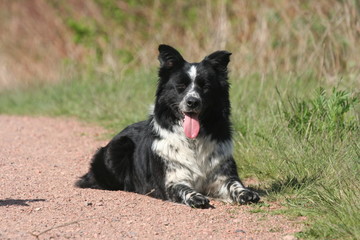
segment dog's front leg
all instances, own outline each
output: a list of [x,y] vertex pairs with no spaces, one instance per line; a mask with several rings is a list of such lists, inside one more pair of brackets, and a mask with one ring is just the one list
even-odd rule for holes
[[176,183],[170,182],[167,186],[167,192],[170,199],[171,200],[175,202],[183,203],[191,207],[196,208],[206,208],[210,207],[209,202],[209,200],[203,195],[197,192],[185,183]]
[[212,178],[212,182],[210,185],[210,191],[214,196],[224,200],[229,200],[232,202],[243,204],[252,203],[257,203],[260,199],[258,193],[247,188],[242,184],[238,175],[236,166],[235,162],[232,157],[222,163],[218,170],[213,174]]
[[259,201],[260,199],[259,195],[255,192],[249,189],[244,187],[242,183],[241,184],[240,179],[234,176],[233,178],[229,178],[224,184],[223,187],[227,189],[230,196],[233,202],[240,203],[240,204],[255,203]]

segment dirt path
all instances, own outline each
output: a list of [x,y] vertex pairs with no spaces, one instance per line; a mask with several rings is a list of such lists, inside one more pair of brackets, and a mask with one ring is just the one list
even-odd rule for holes
[[102,128],[86,125],[74,120],[62,119],[4,116],[0,116],[0,239],[150,239],[293,239],[292,234],[300,229],[300,225],[290,221],[278,215],[249,214],[251,207],[228,205],[218,202],[211,202],[217,208],[204,210],[194,209],[181,205],[154,199],[146,196],[118,191],[111,191],[91,190],[74,188],[73,184],[76,178],[87,171],[89,160],[94,151],[106,142],[97,140],[97,136],[103,132]]

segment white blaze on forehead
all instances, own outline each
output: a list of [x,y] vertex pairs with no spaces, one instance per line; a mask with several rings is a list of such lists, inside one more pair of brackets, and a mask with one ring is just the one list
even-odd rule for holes
[[194,66],[191,66],[187,73],[188,73],[188,74],[193,82],[194,82],[197,74],[197,71],[196,66],[192,65]]

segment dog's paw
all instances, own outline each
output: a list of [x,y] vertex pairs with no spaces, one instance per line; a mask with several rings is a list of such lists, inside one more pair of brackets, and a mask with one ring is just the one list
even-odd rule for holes
[[211,202],[206,197],[198,193],[193,195],[186,201],[186,204],[193,208],[209,208],[210,206],[209,202]]
[[247,189],[241,189],[236,195],[236,202],[241,204],[256,203],[260,200],[259,194],[251,190]]

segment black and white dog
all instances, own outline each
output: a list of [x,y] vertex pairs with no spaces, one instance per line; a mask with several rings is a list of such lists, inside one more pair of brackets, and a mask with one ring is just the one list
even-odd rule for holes
[[88,173],[81,177],[76,186],[83,188],[93,188],[115,190],[121,190],[143,194],[162,199],[182,203],[197,208],[205,208],[210,207],[208,197],[242,204],[259,201],[259,194],[244,187],[239,178],[236,165],[233,156],[232,131],[230,119],[229,87],[227,69],[231,53],[224,51],[217,51],[211,54],[198,63],[187,63],[177,50],[167,45],[159,45],[159,58],[160,64],[158,85],[154,109],[148,120],[136,123],[127,127],[110,141],[107,146],[100,148],[94,156]]

